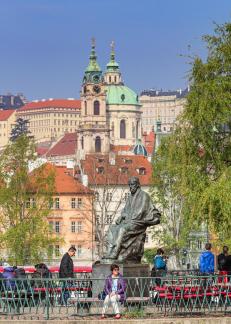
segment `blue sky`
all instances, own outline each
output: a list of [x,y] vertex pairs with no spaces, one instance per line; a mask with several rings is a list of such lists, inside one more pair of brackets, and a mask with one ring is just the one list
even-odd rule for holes
[[[231,20],[231,0],[226,0],[0,0],[0,93],[13,92],[23,92],[28,99],[79,97],[79,93],[84,70],[87,65],[90,48],[90,40],[93,35],[96,39],[96,48],[100,65],[103,70],[109,58],[111,40],[115,40],[116,58],[120,65],[125,84],[138,92],[148,88],[178,89],[187,86],[187,74],[190,68],[187,57],[179,56],[195,53],[203,57],[206,53],[201,40],[201,35],[213,32],[213,22],[223,23]],[[189,53],[189,44],[191,49]]]

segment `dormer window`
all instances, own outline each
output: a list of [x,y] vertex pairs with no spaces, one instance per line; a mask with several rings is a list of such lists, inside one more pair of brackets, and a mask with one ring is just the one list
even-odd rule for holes
[[121,100],[124,101],[125,99],[125,95],[123,93],[121,96]]
[[127,174],[128,172],[128,168],[126,167],[121,167],[120,171],[121,171],[122,174]]
[[140,167],[142,168],[137,169],[138,174],[141,175],[145,175],[146,173],[146,169],[144,167]]
[[96,168],[97,173],[100,174],[104,174],[104,167],[100,167]]
[[132,164],[132,160],[130,159],[124,159],[124,162],[127,164]]

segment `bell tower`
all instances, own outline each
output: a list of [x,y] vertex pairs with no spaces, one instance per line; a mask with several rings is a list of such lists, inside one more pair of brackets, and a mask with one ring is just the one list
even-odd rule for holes
[[123,84],[119,67],[119,65],[115,60],[115,45],[113,40],[111,43],[111,47],[110,60],[106,67],[106,71],[104,75],[105,79],[105,82],[109,85],[121,85]]
[[108,153],[110,149],[110,132],[108,118],[106,110],[106,89],[102,71],[97,61],[97,58],[95,50],[95,40],[93,37],[91,47],[91,52],[89,62],[84,74],[81,90],[81,116],[79,128],[77,132],[78,136],[78,149],[82,150],[85,154],[94,153]]

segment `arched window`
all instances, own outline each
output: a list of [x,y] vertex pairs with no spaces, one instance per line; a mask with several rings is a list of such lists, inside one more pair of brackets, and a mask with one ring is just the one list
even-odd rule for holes
[[120,138],[126,138],[126,124],[124,119],[120,121]]
[[84,149],[84,137],[82,135],[81,142],[81,148]]
[[97,153],[101,152],[101,139],[98,135],[95,140],[95,152]]
[[114,78],[114,81],[116,84],[117,80],[116,75]]
[[112,122],[111,127],[112,137],[114,137],[114,122]]
[[135,135],[135,126],[133,122],[132,124],[132,136],[134,139]]
[[111,83],[111,76],[109,76],[109,83]]
[[100,113],[100,105],[99,101],[95,100],[97,101],[94,101],[94,115],[99,115]]
[[87,115],[87,102],[86,101],[84,102],[85,108],[85,115]]
[[136,124],[136,139],[138,139],[139,133],[139,121],[137,121]]

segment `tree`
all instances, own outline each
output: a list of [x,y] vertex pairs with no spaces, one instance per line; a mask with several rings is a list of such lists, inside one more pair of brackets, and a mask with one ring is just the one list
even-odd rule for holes
[[27,135],[31,132],[28,129],[28,125],[29,121],[22,118],[17,118],[16,123],[14,127],[11,132],[10,139],[11,141],[15,141],[16,139],[22,135]]
[[54,174],[46,172],[42,165],[33,174],[29,173],[28,167],[29,163],[36,160],[35,146],[32,140],[23,134],[7,146],[0,158],[0,211],[1,215],[0,222],[0,240],[2,251],[5,251],[7,259],[14,264],[29,264],[41,261],[48,251],[50,245],[57,241],[50,236],[48,224],[46,218],[50,211],[49,203],[51,199],[54,185]]
[[[208,223],[210,231],[220,240],[221,244],[230,237],[231,223],[231,189],[231,81],[231,24],[227,22],[223,25],[216,25],[214,35],[207,35],[203,37],[208,49],[208,54],[205,61],[198,57],[193,58],[190,76],[190,92],[187,98],[187,103],[183,113],[180,117],[174,132],[160,147],[153,164],[154,172],[154,183],[160,196],[166,189],[167,182],[174,186],[168,190],[177,200],[177,219],[182,221],[190,227],[193,225],[198,226],[204,222]],[[166,206],[169,211],[171,198],[167,198],[167,191],[164,196],[167,202]],[[161,204],[164,209],[165,199]],[[166,171],[169,173],[166,178]]]
[[197,225],[188,217],[183,208],[184,198],[183,192],[181,192],[181,168],[178,151],[176,149],[177,143],[175,142],[176,138],[174,136],[170,136],[163,139],[157,153],[154,158],[153,165],[153,186],[152,195],[155,202],[159,207],[162,215],[161,220],[161,229],[157,228],[153,228],[153,238],[158,237],[159,243],[164,249],[166,253],[172,255],[172,261],[174,269],[180,268],[181,264],[180,263],[181,252],[183,248],[187,247],[189,234]]
[[94,232],[93,235],[96,242],[96,247],[95,254],[97,258],[101,258],[105,252],[107,236],[107,231],[110,224],[114,223],[126,201],[126,197],[125,194],[128,193],[128,179],[132,174],[132,164],[128,164],[128,167],[124,167],[124,169],[119,170],[118,166],[115,163],[115,158],[110,160],[109,155],[88,155],[84,161],[82,161],[82,173],[88,177],[89,187],[94,191],[93,211],[93,215],[92,219]]

